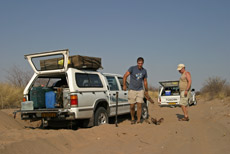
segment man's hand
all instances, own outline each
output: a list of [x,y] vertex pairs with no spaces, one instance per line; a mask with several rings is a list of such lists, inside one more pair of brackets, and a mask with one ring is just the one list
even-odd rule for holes
[[145,91],[144,94],[145,98],[151,103],[154,104],[154,102],[150,96],[149,97],[148,91]]
[[184,93],[184,97],[187,97],[188,92],[187,89]]

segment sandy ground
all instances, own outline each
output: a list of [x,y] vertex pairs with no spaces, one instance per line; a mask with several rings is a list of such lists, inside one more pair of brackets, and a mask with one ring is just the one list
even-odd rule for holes
[[133,153],[180,154],[184,153],[191,154],[195,153],[206,154],[223,154],[230,153],[230,99],[223,100],[203,101],[199,100],[198,105],[189,108],[190,120],[189,122],[179,122],[177,118],[182,116],[182,112],[180,108],[158,107],[160,106],[150,104],[149,108],[150,116],[158,119],[162,117],[166,120],[160,125],[157,125],[144,123],[136,125],[130,125],[129,116],[120,116],[119,124],[116,128],[114,124],[110,124],[86,129],[71,130],[67,129],[49,130],[45,129],[45,130],[39,128],[39,123],[32,123],[21,121],[19,116],[15,119],[13,119],[12,110],[0,110],[0,154],[10,154],[14,153],[19,154],[36,154],[47,153],[51,154],[68,153],[99,153],[126,154]]

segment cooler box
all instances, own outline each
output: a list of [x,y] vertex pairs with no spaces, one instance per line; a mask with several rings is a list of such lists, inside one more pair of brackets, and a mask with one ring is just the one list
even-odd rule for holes
[[166,90],[165,93],[166,96],[170,96],[171,94],[171,90]]
[[30,91],[30,101],[34,101],[33,102],[34,109],[45,108],[46,108],[45,99],[45,93],[49,91],[53,91],[52,90],[51,88],[39,87],[33,87]]
[[56,93],[52,91],[48,92],[46,92],[45,95],[45,102],[46,108],[55,108],[56,100]]
[[24,101],[26,102],[21,102],[21,110],[34,110],[33,101]]

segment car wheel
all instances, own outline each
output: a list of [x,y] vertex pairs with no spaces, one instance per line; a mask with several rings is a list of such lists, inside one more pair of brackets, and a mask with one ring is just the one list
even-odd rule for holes
[[108,122],[108,114],[105,108],[101,107],[100,107],[96,110],[94,118],[94,125],[97,126],[101,125],[109,123]]
[[142,119],[148,119],[149,113],[148,112],[148,108],[146,103],[143,103],[142,106],[142,114],[141,115]]
[[194,105],[197,105],[197,101],[195,97],[195,100]]

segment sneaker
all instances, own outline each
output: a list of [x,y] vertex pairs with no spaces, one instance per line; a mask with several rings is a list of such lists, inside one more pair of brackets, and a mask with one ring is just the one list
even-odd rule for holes
[[135,124],[136,123],[135,120],[131,120],[131,125]]

